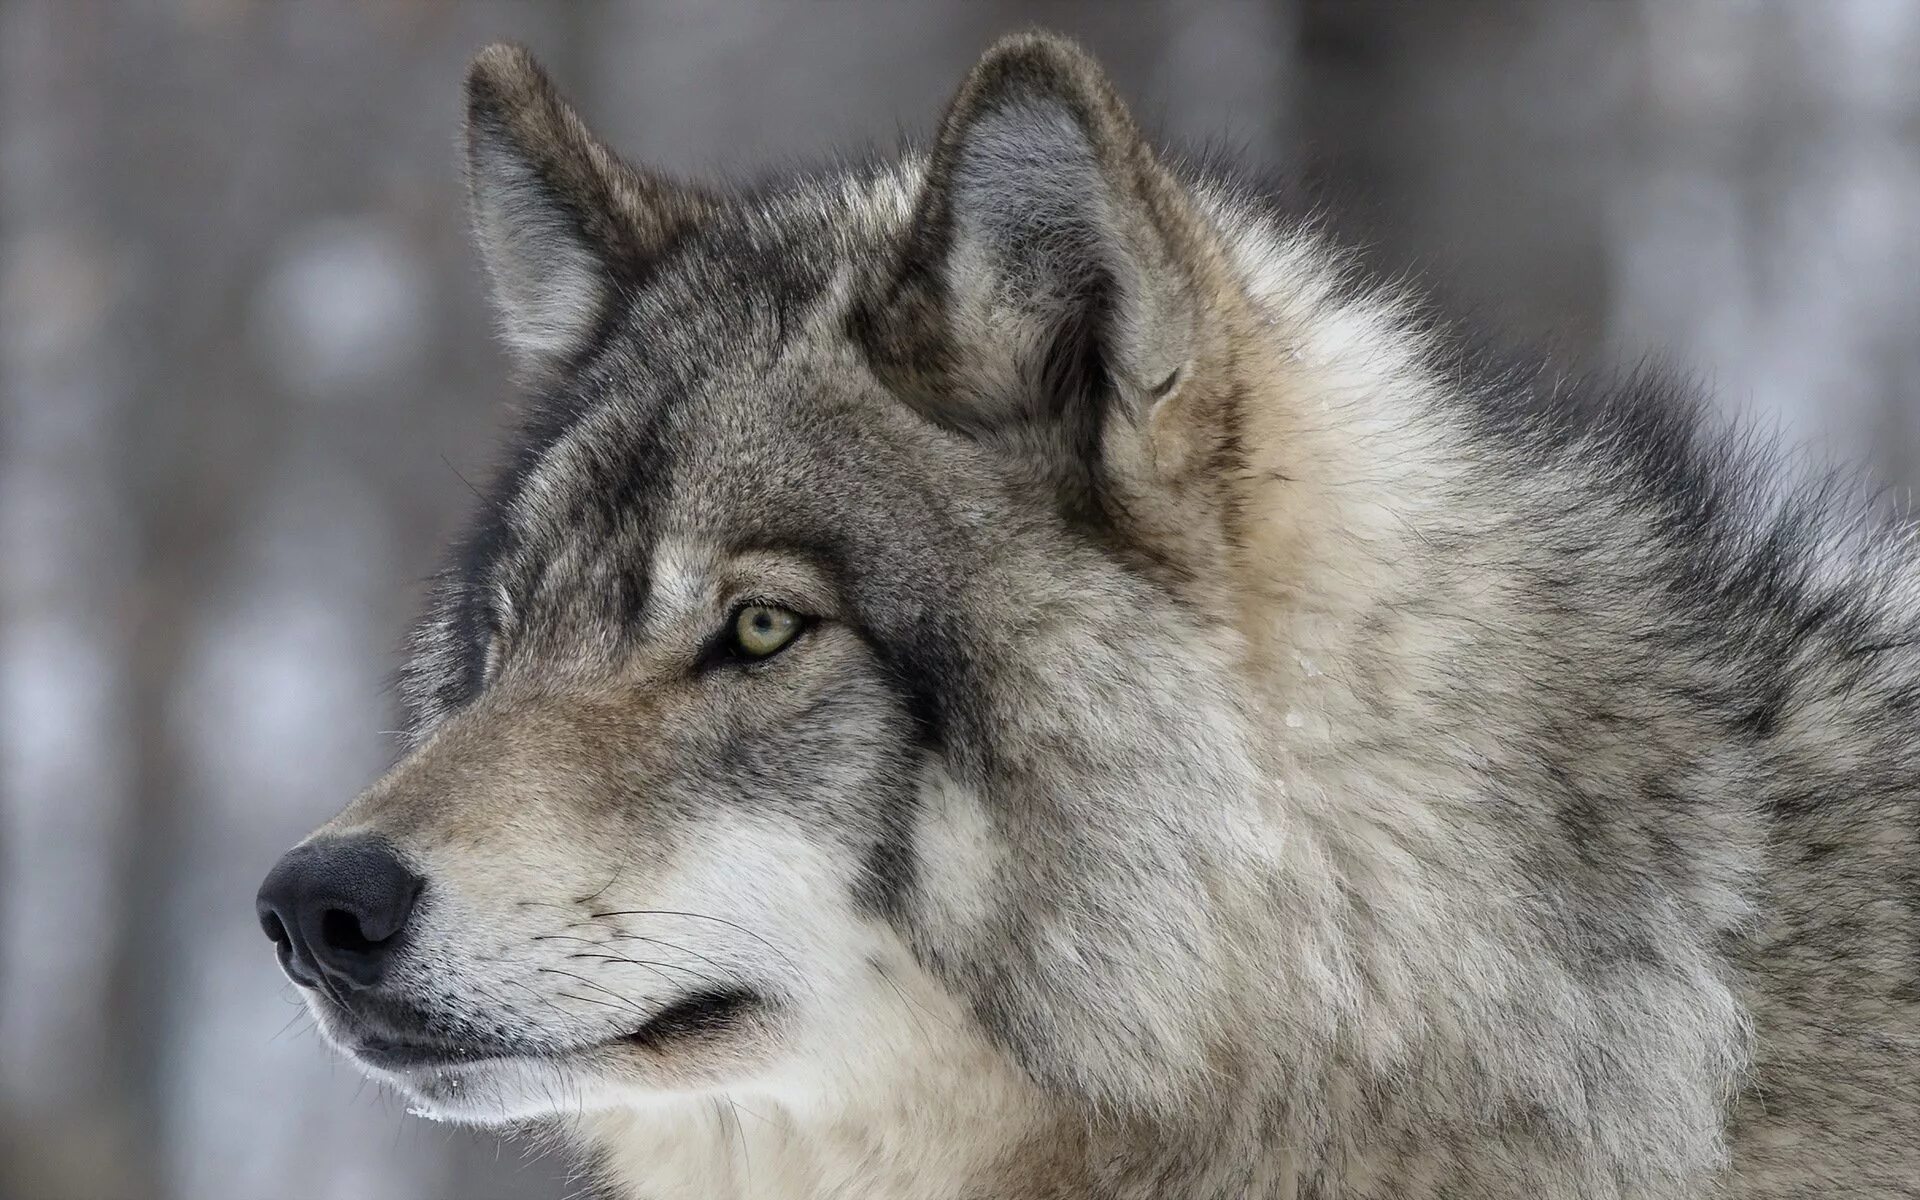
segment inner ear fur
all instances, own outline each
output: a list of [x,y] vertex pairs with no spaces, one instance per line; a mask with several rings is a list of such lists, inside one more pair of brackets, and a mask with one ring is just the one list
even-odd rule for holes
[[642,284],[649,267],[672,241],[703,221],[716,204],[706,191],[625,163],[587,128],[529,52],[518,46],[498,43],[478,53],[466,78],[466,154],[470,217],[507,345],[524,371],[537,377],[566,361],[587,345],[622,293]]
[[877,372],[937,420],[974,433],[1003,428],[1010,423],[1061,418],[1090,405],[1119,404],[1130,419],[1178,385],[1199,351],[1211,244],[1206,223],[1144,137],[1098,64],[1071,42],[1045,34],[1024,34],[995,44],[974,68],[941,120],[917,199],[890,267],[871,282],[852,310],[851,325]]
[[1071,506],[1110,519],[1119,507],[1153,525],[1220,511],[1236,439],[1237,356],[1255,345],[1247,302],[1210,219],[1147,141],[1099,66],[1076,45],[1048,34],[1026,34],[1000,41],[975,66],[941,120],[915,203],[891,259],[857,291],[848,326],[877,375],[898,395],[940,424],[1014,448],[1060,485]]

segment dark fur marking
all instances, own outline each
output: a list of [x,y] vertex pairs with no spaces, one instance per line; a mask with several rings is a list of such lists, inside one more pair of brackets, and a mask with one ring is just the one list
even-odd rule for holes
[[733,1029],[747,1013],[764,1005],[764,1000],[752,990],[736,987],[717,987],[698,991],[682,999],[650,1019],[627,1039],[634,1044],[650,1050],[661,1050],[670,1043],[691,1038],[712,1038]]

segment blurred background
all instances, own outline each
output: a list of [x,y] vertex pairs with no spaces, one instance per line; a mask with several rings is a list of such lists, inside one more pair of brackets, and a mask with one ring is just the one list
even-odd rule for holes
[[1727,399],[1909,487],[1920,465],[1920,0],[1508,0],[906,4],[891,1],[553,4],[13,0],[0,4],[0,975],[0,1196],[30,1198],[557,1198],[572,1189],[560,1159],[416,1120],[319,1044],[253,920],[252,893],[273,858],[380,772],[393,752],[386,680],[423,576],[471,498],[510,393],[465,238],[456,150],[464,60],[494,38],[528,42],[603,134],[632,155],[681,171],[737,175],[926,130],[971,59],[996,34],[1037,20],[1083,37],[1102,55],[1145,119],[1175,138],[1230,144],[1252,163],[1316,181],[1339,221],[1386,268],[1431,280],[1486,321],[1579,360],[1657,354],[1707,377]]

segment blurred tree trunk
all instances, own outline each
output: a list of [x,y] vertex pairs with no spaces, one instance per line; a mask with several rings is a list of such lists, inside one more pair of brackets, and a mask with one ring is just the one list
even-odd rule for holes
[[5,1101],[10,1142],[4,1164],[8,1194],[75,1198],[138,1194],[153,1134],[139,1005],[156,999],[124,991],[130,923],[143,900],[124,872],[138,842],[131,641],[123,619],[136,568],[126,515],[136,511],[140,486],[128,468],[143,320],[124,257],[138,252],[139,228],[122,230],[97,173],[111,160],[115,95],[99,86],[113,49],[82,11],[44,4],[0,9],[0,154],[8,168],[0,173],[0,373],[0,484],[6,495],[0,537],[3,695],[0,700],[6,810],[3,928]]
[[1665,4],[1641,0],[1636,105],[1622,126],[1633,140],[1635,171],[1615,189],[1611,255],[1616,347],[1672,346],[1706,370],[1731,406],[1848,461],[1872,462],[1887,483],[1914,484],[1915,417],[1920,407],[1920,181],[1915,132],[1920,129],[1920,5],[1884,0],[1838,0],[1818,5]]

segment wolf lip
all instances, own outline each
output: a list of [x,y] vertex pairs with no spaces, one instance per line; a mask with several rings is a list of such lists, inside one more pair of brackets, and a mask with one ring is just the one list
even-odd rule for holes
[[722,987],[692,993],[658,1013],[644,1025],[624,1039],[627,1043],[651,1049],[658,1049],[669,1043],[685,1039],[713,1036],[725,1031],[737,1023],[746,1012],[761,1005],[761,997],[750,989]]
[[[666,1007],[633,1032],[616,1041],[657,1051],[679,1042],[717,1036],[732,1028],[750,1011],[764,1005],[763,997],[749,989],[721,987],[694,992]],[[382,1070],[411,1070],[473,1065],[516,1056],[509,1048],[477,1045],[434,1038],[396,1036],[362,1030],[350,1039],[351,1054],[366,1065]]]
[[363,1036],[354,1041],[351,1052],[363,1062],[376,1068],[395,1069],[447,1066],[478,1062],[501,1057],[496,1053],[444,1042],[387,1038],[376,1036]]

